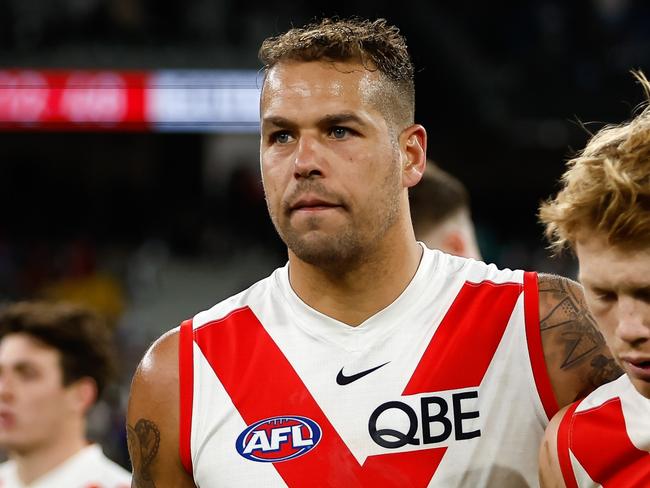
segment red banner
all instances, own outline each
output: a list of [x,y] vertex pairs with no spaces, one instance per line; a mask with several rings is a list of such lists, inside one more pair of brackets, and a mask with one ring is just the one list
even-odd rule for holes
[[259,127],[258,103],[260,85],[257,71],[210,70],[112,71],[90,70],[65,71],[61,70],[11,70],[0,70],[0,130],[147,130],[213,132],[246,132],[257,131]]
[[145,91],[149,74],[142,72],[87,71],[49,71],[5,70],[0,72],[0,129],[29,130],[35,128],[43,129],[136,130],[143,130],[147,128],[145,100]]

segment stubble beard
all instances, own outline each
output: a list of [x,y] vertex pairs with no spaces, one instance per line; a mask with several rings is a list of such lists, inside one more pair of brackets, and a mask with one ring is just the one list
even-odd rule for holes
[[[345,225],[334,231],[319,231],[317,217],[308,223],[311,228],[307,231],[299,231],[292,227],[289,216],[281,223],[269,206],[269,211],[276,230],[287,247],[301,260],[316,267],[332,272],[340,272],[361,266],[371,258],[374,249],[378,248],[382,239],[398,219],[400,212],[400,188],[399,184],[400,172],[399,166],[394,153],[391,165],[392,170],[387,175],[378,191],[374,202],[366,203],[365,217],[361,219],[348,219]],[[344,208],[350,217],[351,208]]]

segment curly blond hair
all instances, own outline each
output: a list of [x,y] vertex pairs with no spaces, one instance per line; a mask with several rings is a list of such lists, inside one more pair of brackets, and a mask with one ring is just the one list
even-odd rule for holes
[[378,102],[382,111],[390,112],[391,118],[402,125],[413,124],[415,99],[414,80],[414,69],[405,40],[397,27],[389,24],[385,19],[369,20],[354,18],[345,19],[326,18],[299,28],[293,28],[281,35],[265,39],[260,48],[258,56],[267,72],[279,62],[288,60],[305,62],[314,61],[359,61],[367,70],[380,72],[389,83]]
[[[650,106],[646,103],[644,109],[630,121],[617,125],[607,126],[595,134],[580,153],[567,163],[567,169],[561,179],[562,188],[556,196],[540,205],[539,219],[546,226],[545,233],[554,251],[558,252],[567,247],[574,248],[578,232],[592,231],[606,236],[608,244],[622,248],[647,248],[650,244]],[[644,89],[646,96],[650,100],[650,83],[642,72],[633,72],[635,76]]]

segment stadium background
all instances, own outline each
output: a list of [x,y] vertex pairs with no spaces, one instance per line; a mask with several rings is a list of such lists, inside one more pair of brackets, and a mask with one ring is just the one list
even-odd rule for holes
[[[277,2],[192,0],[181,2],[161,0],[1,0],[0,5],[0,70],[16,69],[45,70],[258,70],[257,49],[264,38],[323,15],[383,17],[398,25],[407,38],[416,68],[416,118],[429,133],[429,157],[467,184],[484,259],[506,267],[518,267],[576,275],[572,258],[550,260],[535,215],[539,201],[554,192],[566,158],[585,143],[588,131],[629,117],[643,95],[628,71],[637,67],[650,73],[650,4],[632,0],[537,0],[524,2],[420,1],[404,5],[382,0],[310,7]],[[63,125],[46,129],[36,124],[6,124],[0,134],[0,301],[42,297],[70,299],[88,303],[108,315],[115,325],[121,356],[122,382],[93,413],[92,431],[116,460],[127,464],[122,424],[129,379],[140,356],[151,341],[183,319],[258,280],[286,260],[284,249],[267,219],[259,173],[256,131],[211,126],[154,130]]]

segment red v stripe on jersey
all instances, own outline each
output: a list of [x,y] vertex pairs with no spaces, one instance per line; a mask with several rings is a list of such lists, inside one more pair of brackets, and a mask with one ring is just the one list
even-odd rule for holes
[[[242,308],[219,320],[197,328],[194,332],[196,342],[230,396],[239,413],[248,425],[262,419],[277,416],[303,415],[317,422],[323,431],[320,443],[314,451],[293,460],[273,464],[289,487],[330,487],[335,486],[356,487],[423,487],[428,486],[447,448],[439,448],[371,456],[360,466],[289,362],[249,308]],[[466,284],[452,305],[417,367],[405,391],[404,395],[475,386],[479,385],[496,350],[522,286],[518,284],[496,285],[486,282],[479,285]],[[458,367],[464,372],[454,372]],[[445,378],[450,373],[452,380]]]
[[407,395],[479,386],[500,342],[516,302],[522,290],[522,285],[514,283],[498,284],[486,281],[478,284],[466,283],[463,287],[436,331],[433,339],[429,344],[403,394]]
[[608,401],[599,407],[574,414],[572,421],[573,425],[570,441],[570,448],[576,458],[594,481],[601,484],[605,488],[626,488],[650,486],[650,453],[639,449],[633,445],[627,433],[621,402],[619,398]]
[[[431,478],[443,454],[431,450],[382,456],[375,460],[368,459],[363,467],[358,463],[285,357],[266,332],[250,309],[245,308],[234,312],[220,321],[211,323],[195,330],[195,339],[247,424],[272,416],[303,415],[317,422],[323,431],[316,455],[310,454],[274,465],[289,487],[307,486],[312,487],[385,486],[424,487]],[[415,471],[409,473],[411,466]]]

